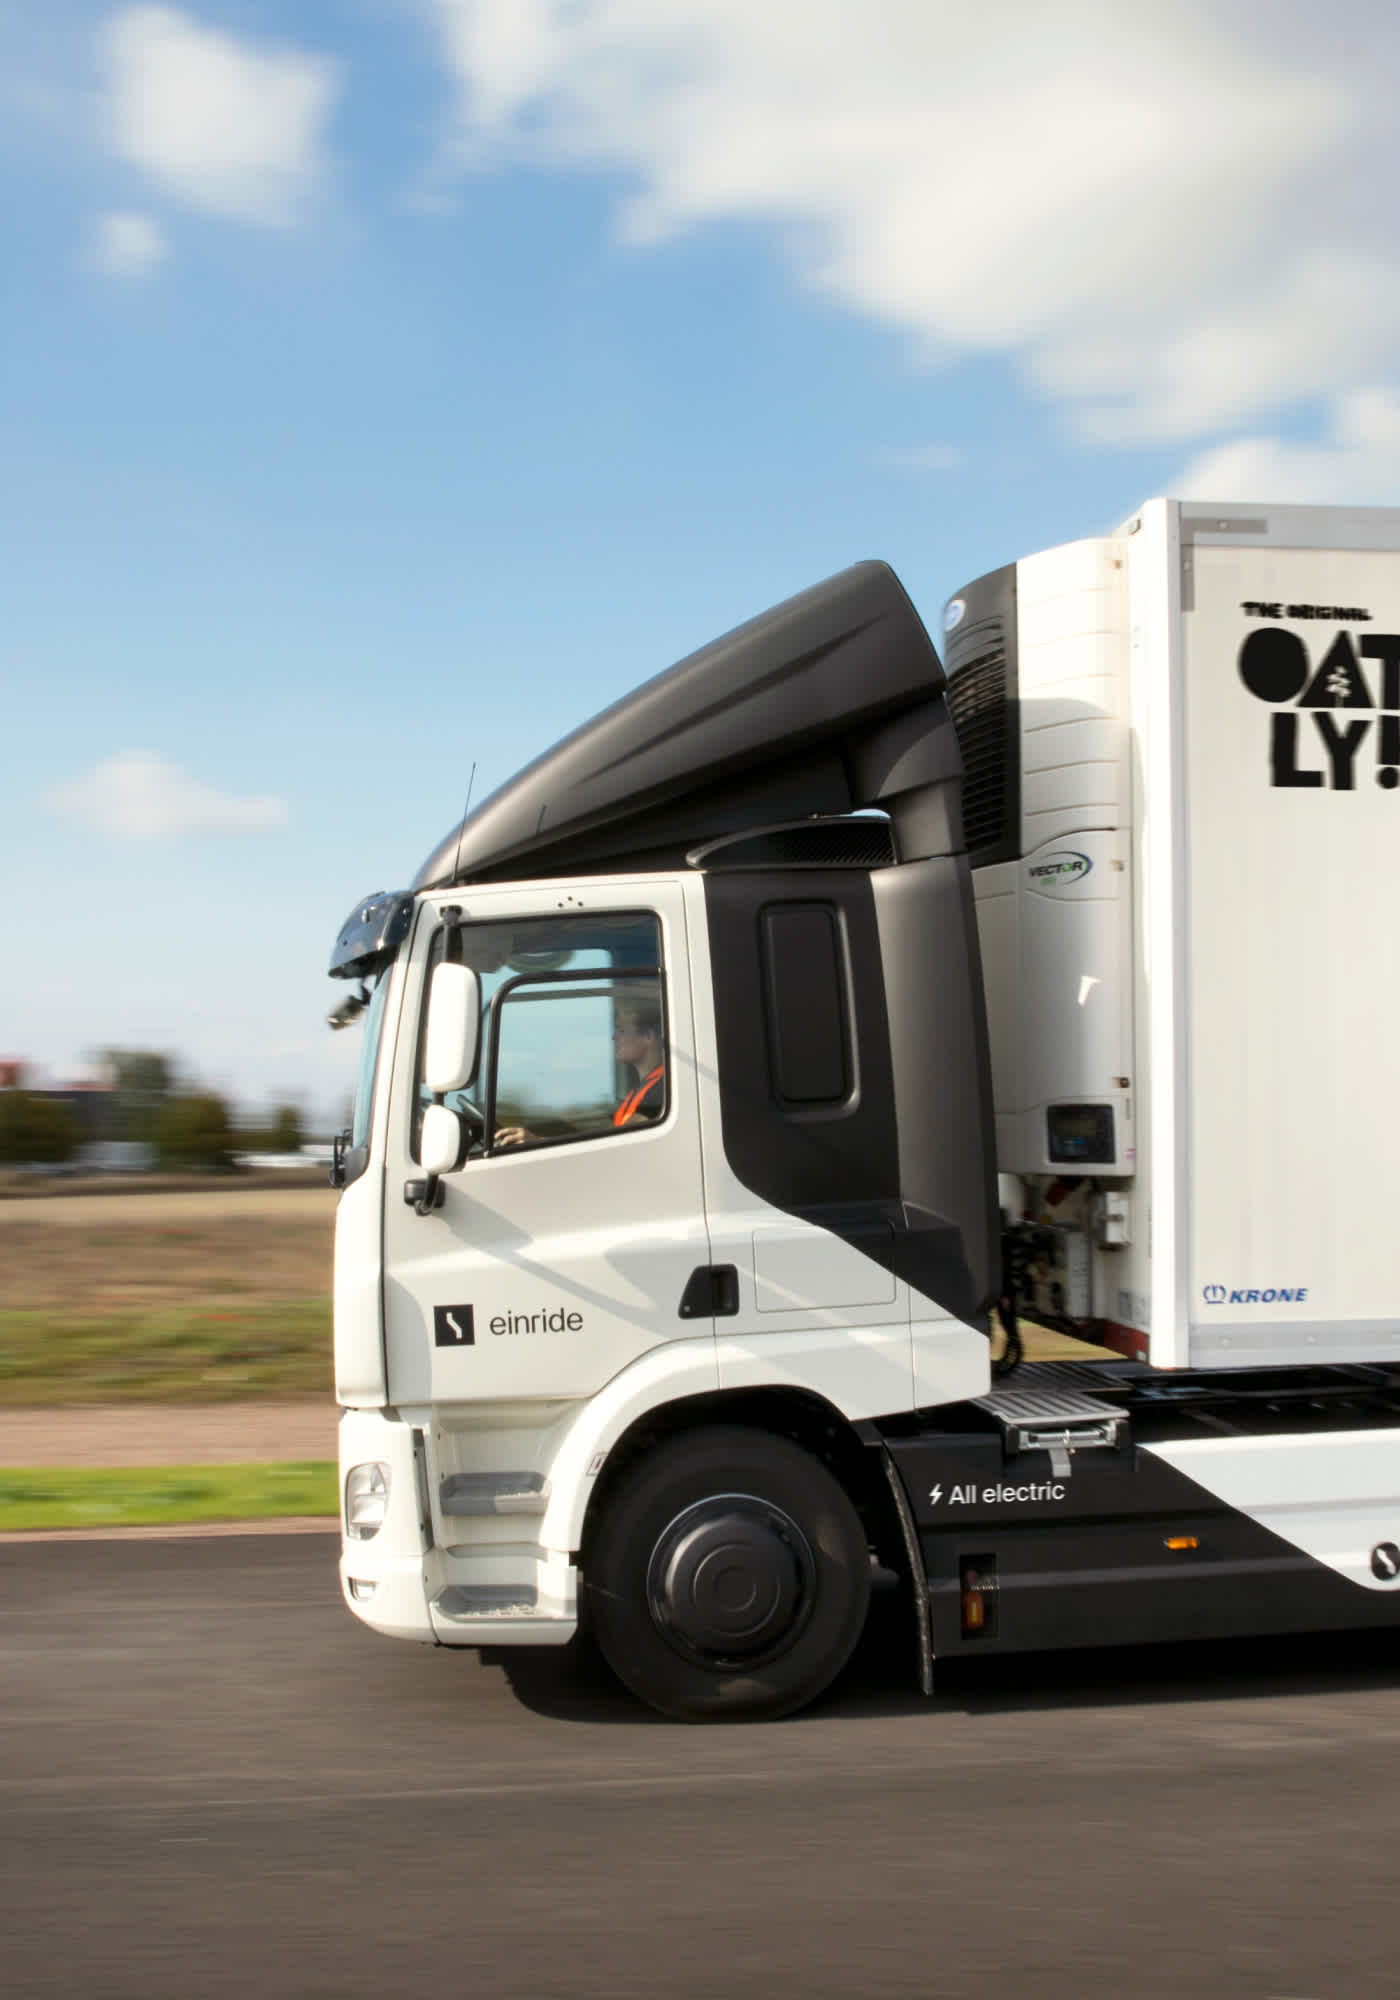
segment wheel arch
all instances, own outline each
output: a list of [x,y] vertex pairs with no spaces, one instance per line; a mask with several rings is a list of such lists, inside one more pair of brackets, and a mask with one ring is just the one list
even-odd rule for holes
[[718,1426],[739,1426],[784,1437],[809,1453],[829,1470],[855,1507],[880,1563],[902,1574],[907,1568],[900,1526],[884,1470],[881,1440],[870,1423],[850,1420],[815,1392],[776,1385],[689,1395],[665,1402],[635,1416],[614,1442],[588,1496],[575,1558],[586,1572],[589,1550],[614,1490],[639,1459],[680,1436]]

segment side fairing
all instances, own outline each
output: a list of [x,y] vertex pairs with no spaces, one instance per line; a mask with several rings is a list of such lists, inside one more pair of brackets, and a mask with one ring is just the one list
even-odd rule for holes
[[716,1025],[716,1052],[724,1155],[736,1181],[773,1208],[814,1224],[945,1313],[971,1320],[985,1313],[997,1287],[997,1221],[990,1197],[988,1073],[975,933],[965,860],[947,856],[879,870],[714,873],[705,884]]
[[876,869],[714,871],[703,877],[705,965],[695,950],[697,1022],[712,1008],[714,1068],[702,1081],[706,1198],[713,1259],[736,1271],[735,1311],[717,1321],[722,1387],[797,1378],[853,1417],[939,1403],[984,1391],[988,1381],[987,1312],[998,1274],[997,1218],[991,1201],[989,1084],[967,866],[959,855]]

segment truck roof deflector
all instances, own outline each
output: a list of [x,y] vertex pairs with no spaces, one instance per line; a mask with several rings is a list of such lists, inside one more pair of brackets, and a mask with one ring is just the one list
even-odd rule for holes
[[951,803],[928,804],[959,772],[953,730],[941,697],[945,679],[935,648],[895,573],[882,561],[857,564],[741,626],[625,696],[518,773],[448,834],[417,874],[415,890],[468,881],[685,865],[686,855],[710,840],[810,814],[838,815],[874,805],[891,811],[901,859],[945,850],[958,834]]

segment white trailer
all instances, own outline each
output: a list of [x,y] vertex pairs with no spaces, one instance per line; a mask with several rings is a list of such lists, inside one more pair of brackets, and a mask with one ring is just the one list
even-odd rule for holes
[[[862,1631],[873,1573],[901,1578],[923,1687],[947,1655],[1388,1623],[1400,1616],[1400,1323],[1391,1289],[1384,1107],[1400,1074],[1389,1004],[1400,953],[1377,898],[1400,788],[1400,513],[1153,503],[1115,534],[1034,556],[969,584],[945,609],[946,671],[892,572],[864,563],[770,612],[650,682],[530,766],[450,833],[407,892],[372,896],[341,929],[331,973],[359,980],[368,1023],[353,1125],[338,1156],[335,1336],[347,1603],[379,1631],[451,1646],[563,1645],[585,1624],[620,1677],[654,1707],[684,1717],[784,1714],[837,1675]],[[994,1302],[1121,1355],[992,1374]]]

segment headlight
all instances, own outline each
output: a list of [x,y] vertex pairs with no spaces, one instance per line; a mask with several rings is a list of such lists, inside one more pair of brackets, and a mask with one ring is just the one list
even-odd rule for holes
[[357,1465],[348,1472],[345,1487],[345,1514],[347,1535],[352,1539],[366,1541],[376,1535],[386,1519],[390,1488],[390,1466],[382,1462]]

